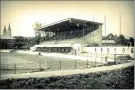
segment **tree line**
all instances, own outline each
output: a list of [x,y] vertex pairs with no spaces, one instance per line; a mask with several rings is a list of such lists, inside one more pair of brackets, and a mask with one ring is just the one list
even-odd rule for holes
[[[23,48],[29,48],[37,44],[41,44],[40,43],[45,41],[48,39],[46,37],[42,37],[39,35],[35,37],[30,37],[32,38],[28,37],[18,36],[13,37],[15,38],[15,45],[14,46],[18,48],[22,48],[22,46],[26,46]],[[118,35],[114,35],[111,33],[105,37],[103,37],[103,40],[114,40],[116,43],[116,45],[120,45],[129,46],[129,45],[134,46],[134,38],[132,37],[127,38],[129,39],[125,38],[125,36],[121,34],[122,35],[116,36]]]
[[132,37],[127,38],[123,35],[122,34],[118,35],[120,36],[114,35],[111,33],[109,34],[105,37],[101,38],[104,40],[114,40],[116,43],[116,45],[120,45],[129,46],[129,45],[134,46],[134,38]]

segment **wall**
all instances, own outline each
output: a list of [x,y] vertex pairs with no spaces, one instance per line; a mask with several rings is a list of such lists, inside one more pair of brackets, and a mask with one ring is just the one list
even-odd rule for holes
[[[134,50],[134,49],[134,47],[111,47],[107,46],[109,47],[85,47],[82,48],[82,52],[96,53],[110,54],[127,54],[131,56],[132,57],[134,57],[134,51],[133,52],[132,54],[131,49]],[[102,48],[102,52],[101,53],[101,48]]]

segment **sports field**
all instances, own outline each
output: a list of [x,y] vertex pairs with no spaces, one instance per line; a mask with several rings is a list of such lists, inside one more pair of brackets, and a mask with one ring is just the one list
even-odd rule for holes
[[62,70],[81,69],[93,67],[96,65],[100,64],[101,63],[97,63],[89,61],[86,60],[86,61],[72,59],[68,59],[55,57],[48,57],[35,55],[29,54],[14,53],[4,52],[2,53],[1,54],[1,74],[7,74],[22,73],[35,72],[40,70],[43,71],[47,71]]

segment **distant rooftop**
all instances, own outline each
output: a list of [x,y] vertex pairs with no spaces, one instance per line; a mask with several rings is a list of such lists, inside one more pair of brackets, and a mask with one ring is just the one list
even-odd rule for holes
[[15,38],[8,36],[1,35],[0,38],[1,39],[15,39]]
[[114,44],[117,43],[113,40],[102,40],[102,43],[110,43]]

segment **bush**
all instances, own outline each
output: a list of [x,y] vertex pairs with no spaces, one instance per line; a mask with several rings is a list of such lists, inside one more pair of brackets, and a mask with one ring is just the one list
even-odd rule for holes
[[36,78],[18,79],[13,79],[1,80],[0,83],[0,88],[3,89],[9,89],[7,88],[15,89],[19,88],[32,89],[36,88],[37,89],[133,89],[134,87],[134,66],[127,68],[118,70],[110,71],[101,72],[85,74],[70,75],[66,76],[54,76],[47,78]]

